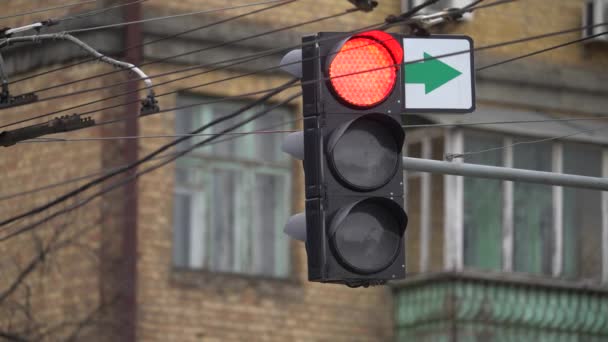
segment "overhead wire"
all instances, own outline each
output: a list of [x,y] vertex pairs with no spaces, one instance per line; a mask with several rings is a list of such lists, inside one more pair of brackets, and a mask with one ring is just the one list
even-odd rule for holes
[[[505,42],[504,43],[488,45],[472,49],[465,50],[447,54],[435,56],[431,58],[424,58],[403,63],[399,63],[392,65],[360,71],[339,76],[337,78],[350,76],[363,73],[370,72],[390,67],[409,65],[434,59],[438,59],[442,58],[470,52],[486,50],[490,48],[495,48],[517,43],[521,43],[521,39],[517,39],[517,40]],[[227,80],[233,80],[242,76],[234,76],[226,79],[222,79],[188,87],[189,90],[211,84],[215,84]],[[326,77],[320,78],[322,79],[302,82],[298,85],[303,85],[317,82],[330,80],[332,78]],[[184,109],[180,106],[159,111],[153,115],[176,110]],[[177,93],[178,91],[171,91],[166,93],[158,94],[157,97]],[[92,110],[82,113],[82,115],[89,115],[98,112],[98,110]],[[107,107],[103,109],[110,109],[119,107],[125,103]],[[279,66],[280,67],[295,63],[299,63],[300,61],[297,62],[285,63]],[[279,67],[272,67],[263,70],[271,70]],[[495,65],[496,66],[504,64],[504,61]],[[206,105],[208,102],[198,104],[201,105]],[[113,120],[113,122],[122,121],[120,120]],[[566,45],[560,44],[560,48]],[[263,90],[262,93],[269,90]],[[248,96],[251,94],[247,94],[244,96]],[[184,89],[180,89],[179,91],[185,90]],[[485,67],[484,70],[489,68]],[[546,35],[540,35],[544,37]]]
[[[177,139],[174,143],[178,141]],[[284,88],[283,90],[287,88],[289,87]],[[364,72],[368,72],[370,71],[366,71]],[[299,95],[300,94],[296,95],[299,96]],[[344,76],[339,76],[342,77]],[[209,138],[212,139],[214,138]],[[150,167],[149,169],[151,169]],[[146,171],[145,169],[144,171]],[[48,216],[47,218],[49,218]],[[294,81],[295,81],[295,80],[294,79]],[[198,144],[197,143],[197,145],[198,145]],[[195,146],[196,146],[196,145],[195,144]],[[157,149],[157,151],[158,151],[158,150]],[[141,160],[140,161],[141,163]],[[142,172],[143,172],[143,171],[142,170]]]
[[515,61],[537,55],[568,46],[580,43],[600,37],[608,34],[608,30],[600,33],[591,35],[586,37],[563,43],[529,53],[518,56],[512,58],[506,59],[502,61],[487,65],[477,68],[476,71],[481,71]]
[[[137,67],[142,67],[163,62],[174,59],[214,49],[239,43],[249,40],[291,29],[325,20],[332,19],[358,11],[359,10],[355,8],[330,15],[305,21],[290,25],[285,26],[278,28],[227,41],[181,53],[146,62],[137,65]],[[59,84],[38,89],[32,91],[37,93],[93,79],[117,73],[119,71],[115,70],[83,78]]]
[[[475,51],[479,51],[528,41],[573,32],[571,29],[519,39],[516,40],[497,44],[488,45],[469,50],[460,51],[435,57],[430,59],[437,59]],[[141,90],[137,89],[129,92],[110,96],[105,98],[88,102],[67,108],[24,119],[0,126],[2,128],[56,114],[62,112],[79,108],[111,99],[119,97],[126,94]],[[248,57],[255,58],[260,58],[269,54],[273,54],[277,51],[286,50],[290,48],[281,48],[277,49],[272,49],[266,52],[252,56],[242,57],[211,63],[206,66],[210,66],[232,61],[237,60],[234,64],[230,64],[229,67],[234,65],[247,61],[251,61]],[[257,71],[256,73],[272,70],[294,63],[290,63],[264,69]],[[175,80],[171,80],[154,85],[156,86],[162,85],[194,76],[189,75]],[[85,114],[90,114],[94,112],[109,109],[116,108],[117,105],[100,108],[93,111],[89,111]],[[421,62],[430,58],[403,63],[404,65]],[[224,69],[229,66],[222,66],[209,71],[203,71],[202,73]],[[371,27],[377,27],[378,23],[364,28],[363,30],[367,30]],[[209,84],[202,84],[191,87],[190,89],[204,86]],[[301,47],[303,43],[289,47],[292,48]],[[175,92],[158,94],[157,97],[173,93]],[[124,105],[136,102],[134,101],[121,103]],[[165,76],[173,72],[167,72],[160,75]],[[580,30],[587,28],[584,26],[575,30]],[[188,69],[198,68],[198,66],[193,67],[188,67]],[[216,84],[222,80],[212,81]],[[239,76],[228,78],[235,79]],[[104,87],[94,88],[98,90]],[[176,72],[181,72],[185,69],[183,69]],[[151,77],[157,77],[158,75],[154,75]],[[245,75],[251,75],[251,73]]]
[[[404,129],[430,128],[437,127],[470,127],[486,125],[498,125],[539,123],[558,122],[592,121],[601,120],[608,120],[608,117],[578,117],[576,118],[560,118],[537,120],[491,121],[493,122],[475,122],[443,124],[431,123],[433,124],[425,124],[403,125]],[[0,196],[0,201],[6,200],[50,189],[93,177],[98,175],[116,170],[120,167],[116,167],[103,169],[86,175],[77,177],[21,192],[10,194]],[[285,121],[278,124],[265,127],[260,130],[264,131],[298,122],[304,120],[301,118]],[[233,134],[236,136],[232,136],[214,142],[214,144],[238,138],[240,134]],[[57,139],[56,142],[70,142],[70,139],[65,140]],[[164,158],[174,154],[175,152],[169,154],[160,156]],[[242,132],[254,134],[255,132]]]
[[[16,124],[28,121],[31,119],[37,119],[43,117],[78,108],[88,105],[100,102],[109,99],[111,99],[122,95],[118,95],[116,96],[112,96],[97,100],[92,101],[82,104],[74,106],[64,109],[55,111],[34,117],[33,118],[25,119],[6,125],[0,127],[1,128],[7,127]],[[307,24],[311,22],[304,23],[300,23],[289,27],[290,26],[279,29],[263,33],[262,35],[268,34],[287,29],[290,29],[296,26]],[[384,22],[379,24],[375,24],[355,31],[366,30],[379,25],[382,25],[386,27],[390,27],[392,25],[386,25]],[[336,17],[336,15],[326,17],[318,19],[311,21],[314,22],[331,18]],[[38,102],[50,99],[60,98],[63,95],[58,95],[58,96],[45,99],[42,99]],[[356,9],[352,9],[345,12],[344,14],[358,10]],[[477,8],[468,8],[467,11],[473,11]],[[162,84],[166,84],[177,80],[173,80],[162,83]],[[135,103],[135,101],[124,103],[125,104]],[[207,48],[209,49],[214,48],[219,46],[214,46]],[[128,93],[132,93],[141,89],[128,92]],[[229,44],[233,42],[228,42],[222,45]],[[194,52],[200,52],[201,48],[197,51],[195,50]],[[109,108],[116,108],[116,106],[112,106]],[[213,70],[223,69],[221,68],[217,68]],[[108,109],[107,107],[99,110]],[[43,90],[38,90],[34,92],[42,91]],[[500,0],[495,3],[501,2]],[[340,12],[337,16],[341,15]],[[227,65],[222,68],[228,67]],[[261,58],[263,55],[258,57]],[[193,53],[191,52],[185,54]],[[202,50],[206,50],[206,48]],[[192,76],[188,76],[187,78]]]
[[[117,167],[106,168],[81,176],[50,184],[20,192],[3,195],[0,195],[0,201],[8,200],[14,198],[32,194],[62,186],[87,179],[107,173],[109,173],[127,165],[127,164],[116,166]],[[206,146],[209,146],[228,141],[240,138],[247,135],[243,133],[256,134],[258,131],[250,131],[248,132],[242,132],[235,134],[226,134],[226,138],[217,140],[210,143]],[[297,119],[283,121],[279,123],[263,127],[259,131],[265,131],[274,129],[288,125],[291,125],[304,119],[299,118]],[[159,155],[151,160],[160,160],[174,156],[177,152],[171,152],[170,153]]]
[[[235,98],[245,97],[257,94],[263,93],[266,91],[260,91],[258,92],[243,94],[242,96],[238,96]],[[104,107],[103,110],[108,109],[120,107],[125,104],[112,105],[114,106]],[[176,107],[168,109],[158,112],[161,113],[175,110],[183,108]],[[102,109],[96,109],[98,110],[93,110],[86,112],[80,114],[82,115],[90,114],[97,112]],[[494,44],[489,46],[495,47],[505,45],[513,42],[506,42],[501,44]],[[487,49],[489,47],[487,46],[477,48],[477,50]],[[160,96],[175,93],[175,91],[163,94],[158,95]],[[195,88],[200,86],[207,85],[205,84],[199,85],[188,88],[189,89]],[[404,63],[404,65],[411,63],[415,63],[420,61],[414,61],[410,62]],[[217,83],[223,80],[212,81],[211,83]],[[229,78],[232,79],[237,78],[241,76],[236,76]],[[122,120],[113,120],[110,122],[117,122]],[[442,56],[437,56],[433,58],[442,58]],[[204,105],[209,103],[202,103],[198,105]],[[372,70],[367,70],[362,72],[368,72]],[[516,40],[517,43],[522,40]],[[558,46],[564,46],[562,43]],[[340,77],[348,76],[349,75],[344,75]],[[270,69],[276,68],[275,66]],[[448,55],[454,55],[453,53]],[[234,98],[233,96],[228,98]],[[464,52],[469,52],[468,50]],[[458,53],[463,53],[462,51]]]
[[115,9],[124,7],[145,2],[150,0],[138,0],[129,2],[125,3],[122,3],[114,5],[99,9],[93,10],[87,12],[70,15],[56,20],[59,22],[63,22],[73,20],[86,18],[110,11]]
[[[172,134],[148,135],[126,136],[111,136],[99,137],[77,138],[39,138],[27,140],[19,143],[41,143],[64,142],[86,142],[97,141],[120,140],[147,139],[160,139],[188,137],[195,137],[214,136],[214,133],[200,133],[198,134]],[[225,133],[227,135],[240,135],[263,134],[274,134],[295,132],[295,130],[277,130],[267,131],[260,130],[258,131]]]
[[280,2],[287,2],[284,0],[268,0],[259,2],[236,5],[222,8],[206,10],[202,10],[165,16],[148,18],[134,21],[122,22],[79,29],[66,30],[65,33],[71,34],[95,31],[132,25],[178,18],[202,14],[206,14],[221,11],[250,7]]
[[[319,20],[314,20],[310,22],[305,22],[266,32],[259,35],[261,36],[286,30],[323,20],[335,18],[335,17],[353,12],[360,11],[356,8],[346,10],[344,14],[338,14],[334,16],[329,16]],[[465,7],[465,12],[472,12],[480,9],[492,7],[515,1],[517,0],[498,0],[485,5],[471,6],[478,2],[476,1]],[[87,80],[98,77],[102,77],[113,73],[115,72],[108,72],[81,79],[68,82],[35,90],[34,92],[41,92],[67,85]],[[211,47],[208,47],[201,49],[194,50],[180,54],[167,57],[162,59],[149,62],[138,65],[138,67],[161,62],[167,60],[204,51],[207,49],[215,48],[219,46],[215,46]],[[370,29],[377,26],[384,26],[387,28],[397,25],[393,24],[388,24],[385,22],[381,22],[355,31]],[[249,37],[245,37],[244,40],[256,38],[259,36],[254,35]],[[227,45],[242,41],[238,39],[235,41],[226,42]],[[402,25],[402,23],[395,23],[398,25]]]
[[[438,58],[442,58],[441,55],[440,57],[436,57]],[[577,134],[576,132],[575,134]],[[571,136],[570,134],[569,136]]]
[[[297,93],[280,102],[262,110],[246,119],[219,132],[214,136],[206,139],[178,152],[173,156],[156,164],[127,177],[110,185],[80,201],[45,217],[35,222],[13,230],[0,237],[0,242],[5,241],[17,235],[30,230],[54,218],[84,205],[96,198],[100,196],[124,185],[143,175],[151,172],[159,168],[168,164],[182,156],[186,155],[195,149],[202,147],[225,134],[242,126],[260,117],[281,106],[283,106],[301,95],[301,93]],[[219,122],[222,118],[214,120]]]
[[[102,176],[58,197],[43,205],[37,207],[28,211],[0,221],[0,226],[4,226],[33,214],[39,213],[56,205],[63,202],[72,197],[119,174],[133,169],[158,155],[172,147],[180,143],[189,139],[189,137],[182,137],[164,145],[134,162],[124,167],[110,173]],[[280,86],[275,88],[259,99],[244,106],[235,112],[212,121],[191,132],[191,134],[199,133],[217,124],[235,117],[252,108],[259,103],[263,103],[272,97],[280,93],[289,88],[292,84],[296,83],[298,79],[294,78]]]
[[[4,224],[10,223],[10,222],[4,221],[3,226]],[[44,210],[44,208],[41,209],[40,207],[36,209],[39,209],[39,210]],[[289,86],[283,89],[283,90],[289,87]],[[18,218],[13,218],[13,221],[14,219],[18,219]],[[176,142],[180,140],[176,140]],[[368,71],[365,71],[365,72],[368,72]],[[141,160],[140,160],[141,163]],[[58,199],[59,200],[60,198]],[[341,77],[342,77],[342,76]],[[175,142],[174,142],[175,143]],[[89,183],[90,184],[90,183]],[[69,195],[69,194],[68,194]],[[62,196],[63,197],[63,196]],[[54,202],[55,202],[55,201]],[[11,222],[12,222],[12,221]]]
[[44,8],[30,11],[2,16],[0,16],[0,19],[5,19],[19,17],[34,14],[52,11],[87,4],[96,2],[99,0],[87,0],[79,2],[71,3]]
[[526,145],[535,144],[552,141],[565,139],[574,136],[582,134],[595,132],[608,129],[608,126],[604,126],[602,127],[582,130],[572,133],[546,138],[530,140],[515,142],[515,143],[503,146],[475,151],[471,151],[459,153],[450,153],[445,156],[447,160],[452,160],[458,158],[463,158],[469,156],[481,154],[494,151],[502,150],[513,147],[521,145]]
[[[0,129],[29,121],[49,116],[79,108],[119,97],[140,91],[142,89],[136,89],[119,94],[109,96],[104,98],[91,101],[85,103],[54,111],[32,117],[19,120],[6,124],[0,126]],[[231,61],[240,61],[242,63],[265,57],[276,53],[276,51],[287,50],[284,48],[280,48],[278,49],[272,49],[261,53],[255,54],[255,57],[250,56],[242,57],[238,57],[233,59],[220,61],[206,65],[207,67],[225,63]],[[338,16],[344,15],[351,12],[344,12],[300,23],[291,27],[285,27],[275,30],[266,32],[265,34],[275,33],[281,30],[291,29],[296,26],[300,26],[332,18]],[[115,108],[128,104],[139,102],[134,100],[117,105],[97,109],[93,112]],[[235,63],[228,66],[214,68],[212,71],[222,70],[240,63]],[[173,81],[162,82],[162,85],[173,82]],[[161,94],[156,96],[157,98],[168,94]],[[215,45],[205,49],[209,49],[219,46]],[[303,46],[299,44],[289,48]],[[369,29],[372,26],[366,26],[365,30]],[[220,45],[225,45],[232,42],[227,42]],[[41,98],[38,102],[46,100]],[[172,73],[166,73],[163,75],[168,75]],[[51,99],[56,99],[60,97],[54,97]],[[105,74],[114,73],[114,71]],[[94,78],[97,76],[93,76],[90,78]],[[38,92],[41,90],[37,90],[34,92]],[[238,40],[243,40],[242,38]]]
[[[173,34],[130,46],[123,49],[117,52],[116,55],[124,53],[132,49],[145,46],[181,36],[190,33],[228,22],[234,20],[255,14],[291,3],[299,0],[282,0],[280,3],[260,9],[223,19],[215,22],[209,23],[189,29]],[[64,70],[93,61],[97,60],[97,58],[89,58],[80,61],[55,68],[14,80],[9,83],[12,84],[20,82],[59,71]],[[241,8],[246,5],[238,5],[236,6],[231,6],[214,9],[209,9],[207,13],[229,10],[237,8]],[[257,6],[266,3],[272,3],[277,1],[275,0],[269,0],[271,1],[255,2],[257,3],[248,4],[248,6]]]

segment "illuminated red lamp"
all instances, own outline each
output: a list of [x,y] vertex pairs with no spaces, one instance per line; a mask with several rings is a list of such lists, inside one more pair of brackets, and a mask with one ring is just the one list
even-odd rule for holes
[[342,101],[356,108],[370,108],[384,101],[391,93],[395,85],[400,64],[403,57],[403,51],[399,43],[389,34],[382,31],[368,31],[351,37],[341,45],[337,47],[337,51],[332,54],[328,69],[329,81],[334,92]]

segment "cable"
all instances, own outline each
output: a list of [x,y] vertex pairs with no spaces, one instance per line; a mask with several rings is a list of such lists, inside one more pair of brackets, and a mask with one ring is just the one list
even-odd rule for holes
[[[138,89],[110,96],[100,99],[91,101],[59,110],[54,111],[20,120],[0,126],[0,128],[4,128],[29,121],[57,114],[112,99],[125,95],[137,92],[142,89]],[[303,43],[286,48],[281,48],[268,50],[251,56],[239,57],[233,59],[221,61],[205,65],[205,67],[221,64],[231,61],[240,61],[229,65],[218,67],[208,71],[200,73],[199,75],[208,72],[221,70],[232,66],[250,61],[271,55],[277,52],[299,47],[303,46]],[[133,101],[121,103],[120,105],[112,105],[107,107],[103,107],[89,112],[92,113],[115,108],[140,101]],[[53,97],[39,100],[38,102],[48,100],[60,98],[65,96],[60,95]],[[359,29],[364,31],[382,24],[374,24],[361,29]],[[162,85],[177,81],[178,80],[171,80],[158,84]],[[313,21],[318,21],[328,19],[328,17],[314,19]],[[193,67],[189,67],[186,69],[194,69],[204,66],[195,66]],[[171,74],[175,72],[162,73],[163,76]],[[279,67],[273,67],[267,70],[277,69]],[[190,88],[190,89],[204,86],[200,85]],[[168,95],[169,93],[160,94],[160,96]],[[301,25],[308,24],[308,22],[298,24]],[[100,87],[95,89],[97,90],[104,89]],[[105,74],[114,73],[113,71]],[[153,77],[157,77],[161,75],[156,75]],[[83,112],[79,115],[85,115]],[[180,79],[184,79],[189,77],[185,77]],[[216,81],[212,83],[220,83]],[[90,78],[96,77],[95,75]],[[263,70],[257,72],[263,72]],[[178,71],[180,72],[185,69]]]
[[[307,59],[281,64],[280,65],[225,78],[177,90],[154,95],[156,98],[176,93],[180,91],[189,90],[240,78],[278,69],[290,65],[296,64]],[[174,79],[158,83],[152,86],[160,86],[216,71],[223,70],[233,66],[256,60],[260,58],[260,53],[251,56],[239,57],[237,62],[217,67]],[[136,93],[145,88],[139,88],[128,92],[110,96],[48,113],[9,124],[0,127],[1,128],[20,123],[68,111],[120,97],[132,93]],[[93,91],[99,91],[128,83],[130,81],[123,81],[109,85],[86,89],[66,94],[62,94],[42,99],[38,101],[52,100],[69,96],[76,95]],[[226,61],[221,61],[201,66],[202,65],[188,67],[177,71],[172,71],[150,76],[150,78],[155,78],[170,75],[184,71],[226,63]],[[120,106],[134,103],[139,101],[131,100],[133,101],[124,102],[118,105],[113,105],[96,109],[89,112],[79,114],[84,116],[88,113],[95,113],[103,110],[116,108]],[[366,45],[355,47],[360,49]],[[263,56],[268,55],[264,51]],[[281,47],[281,51],[286,50]],[[272,49],[273,53],[277,49]],[[336,52],[330,54],[335,54]]]
[[443,127],[468,127],[486,125],[518,124],[519,123],[537,123],[560,122],[585,121],[608,120],[608,116],[606,117],[590,117],[568,118],[533,120],[504,121],[486,122],[463,123],[441,124],[424,124],[406,125],[402,125],[402,127],[407,128],[420,128]]
[[[174,38],[193,32],[211,27],[220,24],[264,11],[288,4],[299,0],[284,0],[284,2],[240,15],[234,16],[214,22],[206,24],[174,34],[131,46],[128,47],[116,53],[116,55],[122,54],[132,49],[156,43],[162,41]],[[28,76],[12,81],[11,84],[17,83],[37,77],[49,74],[54,72],[63,70],[89,62],[97,60],[93,58],[90,58],[77,62]],[[221,9],[209,10],[212,11],[228,10],[233,7],[225,7]]]
[[[518,40],[484,46],[470,50],[466,50],[433,57],[433,58],[420,59],[404,63],[396,64],[384,67],[371,69],[343,75],[338,77],[345,77],[353,75],[377,70],[389,67],[419,63],[427,60],[438,59],[459,54],[468,53],[472,51],[477,51],[504,46],[511,44],[520,43],[523,39],[516,39]],[[214,81],[193,86],[185,89],[192,89],[221,82],[228,79],[232,80],[243,76],[234,76],[227,79]],[[326,81],[330,79],[326,77],[319,80],[314,80],[306,82],[303,82],[299,85],[302,85],[313,82]],[[89,115],[98,112],[98,110],[92,110],[82,113],[82,115]],[[126,104],[124,103],[121,104],[103,108],[104,110],[119,107]],[[183,109],[177,107],[159,111],[158,113],[161,113],[178,109]],[[157,97],[175,93],[178,91],[172,91],[170,92],[157,95]],[[272,67],[261,71],[274,69],[278,67]],[[113,120],[112,122],[122,121],[119,119],[117,120]],[[530,40],[534,37],[526,38],[526,39]],[[202,103],[199,105],[204,105],[208,103]],[[286,66],[284,65],[278,66],[280,67]],[[560,44],[562,47],[564,44]],[[546,36],[546,34],[541,36]]]
[[77,6],[96,2],[99,0],[86,0],[80,2],[64,4],[65,5],[59,5],[57,6],[44,8],[27,12],[20,13],[3,16],[0,16],[0,19],[5,19],[18,17],[33,14],[51,11],[61,9]]
[[94,31],[126,26],[136,24],[179,18],[187,16],[191,16],[199,14],[203,14],[227,10],[243,8],[274,3],[281,2],[285,2],[285,0],[269,0],[267,1],[253,3],[237,5],[234,6],[216,9],[195,11],[195,12],[184,13],[159,17],[150,18],[134,21],[117,23],[98,26],[80,29],[69,30],[64,32],[70,34]]
[[[111,172],[126,166],[126,164],[120,166],[102,169],[86,175],[73,178],[24,191],[16,193],[0,196],[0,201],[7,200],[43,191],[80,181]],[[214,141],[208,144],[208,146],[213,145],[227,141],[234,140],[246,136],[242,133],[249,133],[254,134],[259,131],[252,131],[250,132],[242,132],[241,134],[231,134],[227,133],[224,135],[229,135],[228,137]],[[299,118],[264,127],[259,130],[261,131],[265,131],[292,124],[304,120]],[[170,153],[164,154],[153,158],[153,160],[161,160],[176,155],[175,151]]]
[[[182,137],[164,145],[135,162],[117,170],[93,180],[45,204],[7,219],[0,221],[0,227],[4,226],[23,218],[38,213],[55,206],[80,193],[94,186],[102,183],[106,180],[122,173],[133,169],[170,148],[184,141],[190,139],[190,137]],[[196,134],[201,132],[214,125],[237,116],[252,108],[258,104],[263,103],[272,97],[282,92],[293,84],[299,79],[292,79],[281,86],[276,88],[259,99],[245,106],[233,113],[214,120],[207,124],[191,132],[191,134]]]
[[[177,134],[155,135],[122,136],[95,137],[89,138],[38,138],[20,142],[20,144],[27,143],[41,143],[64,142],[83,142],[98,141],[121,140],[148,139],[174,138],[189,137],[193,137],[214,136],[214,133],[201,133],[199,134]],[[273,130],[271,131],[262,131],[240,132],[226,133],[226,135],[240,135],[263,134],[291,133],[296,131],[294,130]]]
[[[88,105],[96,103],[109,99],[115,98],[125,94],[107,97],[103,99],[93,101],[83,104],[75,106],[58,111],[56,111],[28,119],[23,120],[6,125],[0,127],[3,128],[15,124],[21,123],[27,121],[31,119],[35,119],[46,116],[56,114],[61,112],[78,108]],[[288,48],[280,48],[278,49],[272,49],[268,51],[258,55],[251,59],[246,57],[246,59],[237,58],[240,62],[218,68],[211,70],[212,71],[226,68],[230,66],[242,63],[265,56],[273,54],[277,51],[282,51]],[[377,26],[383,26],[385,29],[400,23],[396,23],[388,24],[389,25],[382,23],[378,24],[371,25],[357,30],[352,31],[351,34],[355,32],[368,30]],[[166,84],[197,75],[197,74],[174,80],[170,80],[161,84]],[[41,100],[41,101],[58,98],[69,95],[64,93],[64,95],[60,95],[53,97]],[[185,70],[190,70],[197,67],[188,67],[177,72]],[[289,48],[301,47],[304,45],[300,44]],[[475,7],[467,10],[468,12],[475,11]],[[327,17],[325,18],[320,18],[312,21],[323,20],[329,18]],[[224,61],[220,62],[213,63],[210,65],[226,62],[228,61]],[[138,91],[139,90],[132,90],[126,94]],[[173,72],[169,72],[162,75],[171,74]],[[275,69],[279,67],[274,67],[267,70]],[[301,23],[294,26],[302,25],[305,23]],[[108,108],[116,108],[116,106],[112,106]],[[97,109],[100,110],[109,109],[107,108]],[[207,71],[198,74],[202,74],[210,71]],[[351,12],[355,10],[350,10],[346,12]],[[132,102],[128,102],[124,104],[134,103]],[[211,48],[218,47],[216,46],[210,47]],[[104,89],[102,88],[94,88],[97,89]],[[334,17],[333,15],[328,17]],[[405,16],[404,19],[408,19]],[[286,28],[292,28],[291,26]],[[283,28],[279,30],[287,29]],[[500,1],[494,2],[499,3]],[[269,32],[263,33],[268,34]],[[96,77],[95,75],[91,77]],[[204,85],[199,85],[199,87]],[[250,73],[250,75],[254,73]],[[85,92],[86,91],[80,91]],[[349,34],[345,35],[346,36]],[[233,79],[235,78],[230,78]],[[207,85],[209,84],[204,84]],[[114,85],[109,85],[112,86]]]
[[[339,17],[357,11],[357,9],[350,9],[345,11],[338,13],[310,20],[259,33],[243,37],[209,46],[174,55],[173,55],[156,60],[143,63],[136,66],[140,67],[160,63],[169,60],[206,51],[238,43],[287,30],[301,26]],[[114,74],[118,71],[110,71],[107,72],[75,80],[35,90],[34,92],[42,92],[53,89],[105,76]]]
[[[460,51],[440,56],[436,56],[432,59],[437,59],[475,51],[479,51],[514,44],[520,43],[532,40],[545,38],[551,36],[568,33],[586,28],[587,27],[579,27],[579,28],[539,35],[507,42],[479,47],[472,50],[468,50]],[[111,99],[116,98],[129,93],[141,90],[141,89],[133,91],[111,96],[98,100],[96,100],[79,105],[25,119],[1,126],[0,128],[6,127],[32,120],[48,116],[100,102]],[[268,52],[247,57],[257,58],[268,54],[272,54],[278,49],[273,49]],[[273,67],[257,71],[260,72],[276,69],[284,66],[287,64],[284,64],[277,67]],[[421,60],[412,61],[404,64],[404,65],[416,63],[430,59],[421,59]],[[235,60],[233,59],[230,60],[218,62],[206,65],[210,66]],[[102,110],[115,108],[118,106],[111,106],[98,109],[96,111],[102,111]],[[171,72],[156,75],[151,77],[156,77],[161,75],[165,76],[174,73]],[[178,80],[172,80],[158,84],[158,85],[162,85],[173,82]],[[211,70],[212,71],[220,70],[228,66],[224,66]],[[202,84],[204,85],[193,86],[190,89],[204,86],[209,84]],[[180,80],[194,76],[192,75],[177,79]],[[198,68],[199,66],[189,67],[188,69]],[[284,50],[284,47],[277,50],[280,51]],[[597,24],[595,26],[606,25],[604,24]],[[253,59],[245,59],[245,61],[250,61]],[[222,80],[214,81],[215,84]],[[176,72],[181,72],[186,69],[183,69]],[[232,77],[229,79],[234,79],[239,77]],[[105,88],[98,88],[93,88],[96,90]],[[122,104],[124,105],[132,102],[127,102]],[[244,57],[240,57],[235,59],[238,60]],[[161,94],[156,97],[162,96],[166,94]],[[293,47],[303,46],[301,44]],[[230,65],[240,64],[238,62]],[[96,112],[95,111],[92,111],[86,113]],[[371,26],[378,26],[376,24]],[[364,29],[370,29],[368,27]],[[245,75],[251,75],[251,73]]]
[[[47,205],[34,209],[29,213],[32,214],[41,211],[53,205],[53,203],[58,203],[76,194],[73,193],[69,193],[53,201]],[[0,224],[0,225],[4,225],[12,222],[20,218],[28,215],[27,213],[7,220]],[[85,188],[81,187],[80,191],[86,190],[87,186],[91,186],[91,181],[88,185],[84,185]],[[285,84],[283,89],[281,91],[290,87],[289,84]],[[175,140],[174,144],[179,142],[186,138]],[[137,162],[140,163],[145,162],[146,158],[145,158]],[[288,83],[294,83],[298,80],[294,80]],[[99,179],[95,181],[103,181],[103,179]],[[110,178],[106,176],[101,178],[108,179],[106,178]],[[369,72],[368,70],[363,72]],[[186,107],[192,107],[191,105]],[[205,130],[205,127],[201,128]],[[119,172],[124,172],[124,170]],[[340,77],[347,76],[345,75]],[[150,157],[150,155],[147,156]]]
[[132,5],[142,3],[149,0],[137,0],[131,2],[119,4],[100,9],[74,15],[73,15],[58,19],[59,22],[70,21],[70,20],[81,19],[89,17],[110,11],[115,9]]
[[509,145],[493,148],[476,151],[467,152],[450,154],[446,154],[445,159],[451,161],[456,158],[462,158],[467,156],[480,154],[493,151],[506,149],[507,148],[518,146],[518,145],[533,144],[551,141],[563,139],[571,137],[577,135],[581,134],[594,132],[602,130],[608,129],[608,126],[605,126],[597,128],[589,129],[579,131],[565,135],[555,136],[553,137],[534,140],[530,140],[517,142]]
[[608,34],[608,31],[603,32],[586,37],[572,41],[550,47],[512,58],[478,68],[477,67],[476,71],[482,71],[487,69],[505,64],[511,62],[529,57],[561,48],[571,45],[579,43],[599,37]]
[[[54,218],[84,205],[96,198],[103,195],[132,181],[143,175],[151,172],[161,167],[166,165],[198,148],[202,147],[225,134],[246,124],[266,114],[275,109],[288,103],[301,95],[300,92],[289,97],[283,101],[260,111],[247,119],[225,129],[213,136],[193,145],[188,148],[178,152],[173,156],[167,160],[158,163],[132,175],[120,181],[116,182],[101,190],[78,202],[45,217],[40,220],[33,223],[17,229],[12,232],[0,237],[0,242],[5,241],[17,235],[30,230]],[[3,222],[0,226],[6,225]]]
[[479,5],[473,4],[467,6],[469,11],[470,10],[474,11],[479,9],[483,9],[492,7],[509,3],[515,2],[518,0],[499,0],[491,3]]
[[[529,123],[565,122],[580,121],[608,120],[608,117],[583,117],[579,118],[567,118],[555,119],[533,120],[505,121],[485,122],[465,123],[443,124],[429,124],[407,125],[402,125],[406,129],[440,127],[467,127],[483,125],[497,125],[506,124]],[[6,200],[21,196],[38,192],[90,178],[101,174],[110,172],[123,166],[109,168],[100,170],[93,173],[56,183],[18,193],[0,196],[0,201]],[[260,130],[264,131],[268,130],[302,121],[304,119],[300,118],[292,120],[285,121],[275,125],[265,127]],[[213,143],[214,144],[238,138],[240,134],[233,134],[236,135],[225,139],[218,140]],[[174,153],[161,156],[158,157],[164,158],[168,157]],[[57,139],[58,142],[65,141],[69,142],[71,140],[65,140]]]

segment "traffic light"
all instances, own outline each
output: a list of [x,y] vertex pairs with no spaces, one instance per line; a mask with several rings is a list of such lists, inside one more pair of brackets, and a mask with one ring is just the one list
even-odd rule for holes
[[343,284],[353,287],[384,284],[388,280],[399,279],[405,277],[404,234],[408,219],[403,207],[403,187],[402,148],[405,138],[400,115],[404,98],[402,70],[403,48],[393,35],[380,31],[370,31],[346,37],[341,33],[320,33],[303,38],[301,78],[302,76],[304,130],[287,136],[283,146],[284,151],[303,161],[305,179],[306,211],[291,218],[284,231],[295,239],[305,240],[308,259],[309,280],[314,281]]

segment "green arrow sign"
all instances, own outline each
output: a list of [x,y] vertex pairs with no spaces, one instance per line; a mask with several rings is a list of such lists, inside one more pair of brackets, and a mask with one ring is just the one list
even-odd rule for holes
[[427,53],[424,53],[425,61],[412,64],[406,64],[405,71],[405,83],[418,84],[425,84],[425,93],[428,94],[452,80],[461,75],[462,73],[452,67]]

